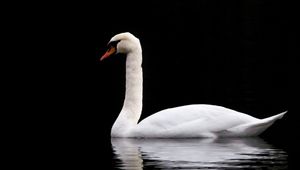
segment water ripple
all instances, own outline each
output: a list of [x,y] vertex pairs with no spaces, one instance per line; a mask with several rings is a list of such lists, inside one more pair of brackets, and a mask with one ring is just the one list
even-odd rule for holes
[[288,169],[288,157],[286,152],[280,149],[268,144],[260,138],[241,138],[203,139],[132,139],[112,138],[111,141],[113,147],[115,167],[118,169],[131,169],[135,170],[148,169]]

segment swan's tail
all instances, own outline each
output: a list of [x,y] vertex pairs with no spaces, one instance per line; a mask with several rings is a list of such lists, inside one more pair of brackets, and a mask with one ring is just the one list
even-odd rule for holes
[[237,126],[227,130],[227,136],[256,136],[260,134],[266,130],[269,127],[277,120],[282,118],[287,112],[287,111],[281,113],[267,118],[261,119],[257,121],[244,124]]
[[283,112],[279,114],[266,118],[261,120],[261,121],[270,122],[270,121],[273,122],[277,120],[282,118],[287,112],[286,110],[285,112]]

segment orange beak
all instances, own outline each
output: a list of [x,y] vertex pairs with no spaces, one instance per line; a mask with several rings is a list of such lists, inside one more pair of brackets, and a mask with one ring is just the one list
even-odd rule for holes
[[106,58],[107,58],[116,52],[116,48],[112,46],[112,47],[109,48],[106,52],[100,59],[100,61],[101,61]]

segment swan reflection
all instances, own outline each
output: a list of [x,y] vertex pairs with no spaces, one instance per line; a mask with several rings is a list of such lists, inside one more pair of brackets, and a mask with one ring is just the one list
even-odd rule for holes
[[141,139],[119,138],[112,138],[111,140],[116,162],[116,167],[122,169],[141,169],[149,167],[160,169],[178,168],[183,169],[208,168],[211,169],[244,169],[244,168],[287,169],[287,154],[282,150],[274,147],[268,144],[260,138],[240,138],[236,139],[232,138],[212,139]]

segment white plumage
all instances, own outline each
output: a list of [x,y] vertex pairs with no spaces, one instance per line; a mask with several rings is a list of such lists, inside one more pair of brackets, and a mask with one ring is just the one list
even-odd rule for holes
[[134,36],[128,32],[115,35],[110,41],[108,51],[102,56],[101,60],[115,53],[123,53],[127,54],[126,65],[126,89],[123,107],[119,115],[112,128],[111,135],[113,137],[132,137],[155,138],[187,138],[210,137],[238,137],[255,136],[260,134],[275,122],[276,120],[281,118],[286,112],[264,119],[258,119],[248,115],[226,108],[220,106],[201,104],[190,105],[172,108],[160,111],[150,116],[138,123],[142,110],[142,66],[142,49],[139,40]]

